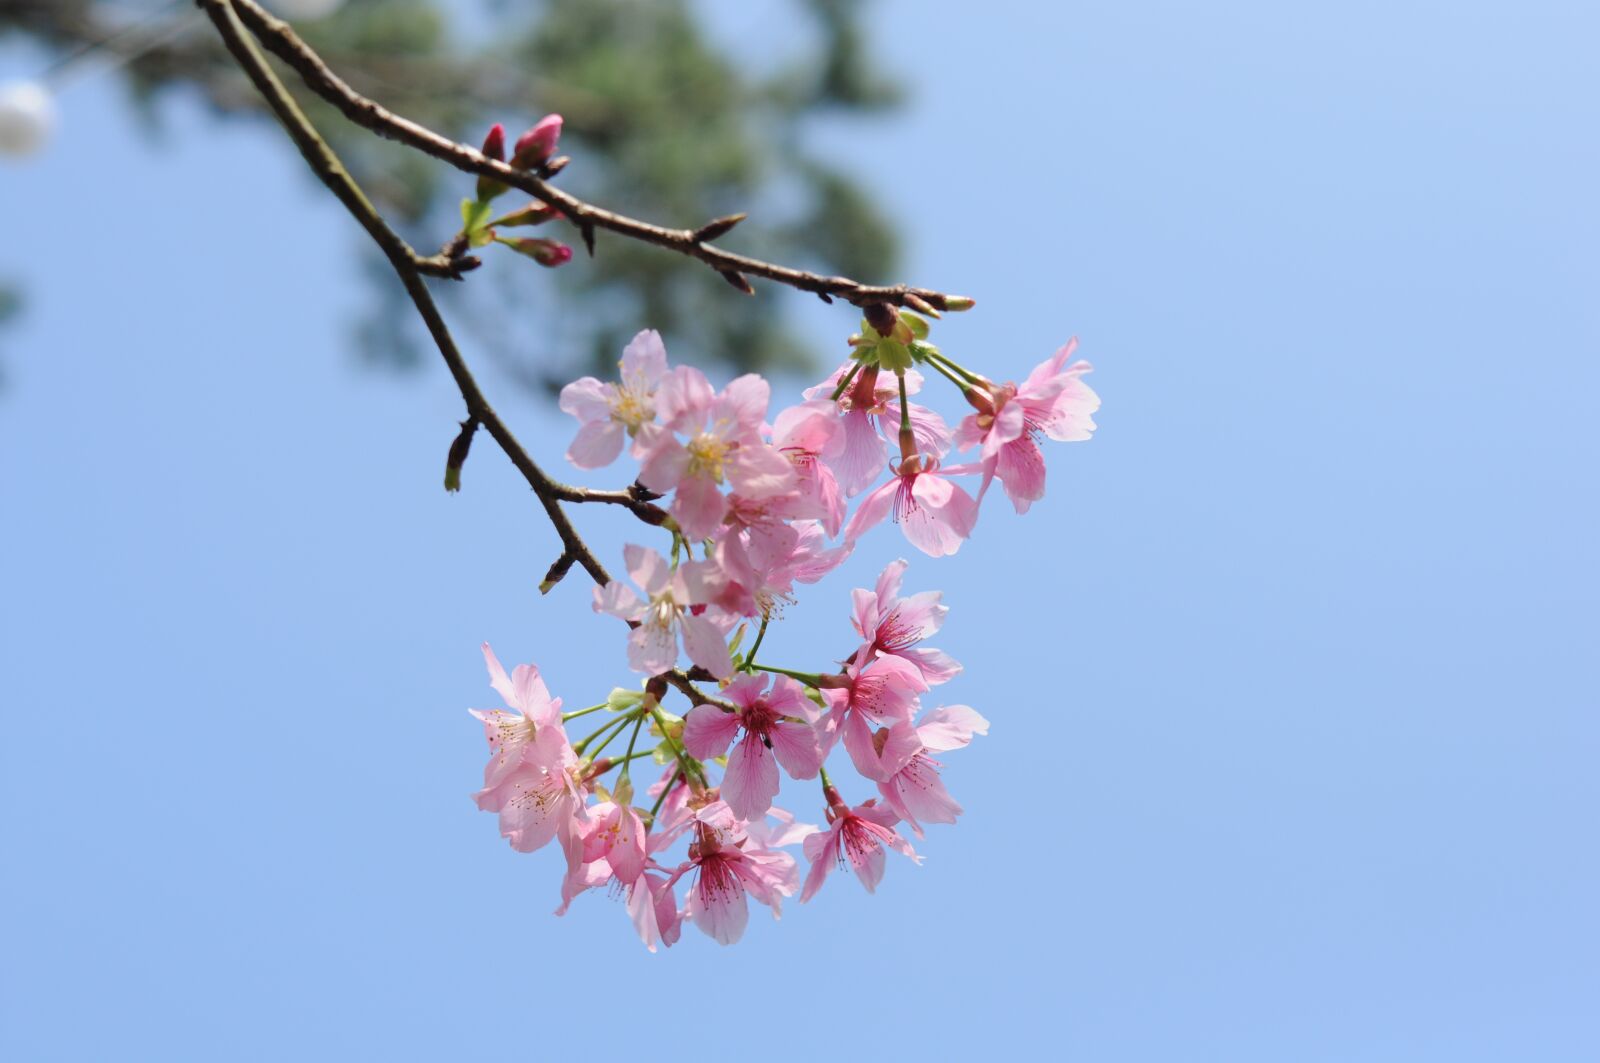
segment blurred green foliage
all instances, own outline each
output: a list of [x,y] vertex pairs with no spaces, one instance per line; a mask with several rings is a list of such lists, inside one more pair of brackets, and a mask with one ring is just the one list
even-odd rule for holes
[[[355,89],[447,135],[475,144],[493,121],[503,121],[512,136],[548,111],[566,116],[561,152],[574,158],[557,182],[589,201],[661,224],[691,228],[719,215],[748,210],[752,217],[720,242],[731,248],[793,265],[875,281],[891,280],[896,254],[895,231],[871,195],[847,172],[807,150],[806,125],[820,117],[883,112],[901,99],[868,48],[861,3],[847,0],[792,0],[786,14],[810,29],[792,47],[761,38],[743,54],[730,54],[707,29],[703,8],[682,0],[493,0],[471,7],[434,0],[351,0],[332,16],[296,28]],[[763,284],[759,299],[743,296],[697,262],[601,233],[596,255],[548,272],[529,262],[495,263],[448,290],[457,316],[524,381],[547,388],[581,371],[610,370],[626,338],[641,327],[658,327],[685,358],[745,371],[814,361],[785,319],[786,296]],[[376,201],[421,250],[433,251],[456,232],[458,199],[471,193],[471,178],[348,124],[295,84],[311,115]],[[203,25],[129,60],[121,69],[137,98],[148,101],[179,84],[198,86],[220,115],[261,114],[255,96]],[[0,34],[20,31],[62,52],[108,36],[118,7],[93,0],[0,0]],[[401,364],[423,356],[391,282],[384,282],[381,303],[358,331],[364,351],[381,360]],[[578,245],[574,231],[544,231]]]

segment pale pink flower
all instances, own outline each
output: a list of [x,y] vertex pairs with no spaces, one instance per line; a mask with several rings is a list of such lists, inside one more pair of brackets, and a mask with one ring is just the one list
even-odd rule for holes
[[720,788],[721,797],[738,818],[752,821],[766,814],[779,790],[778,764],[794,779],[816,778],[823,758],[814,724],[821,712],[799,683],[787,677],[777,676],[768,692],[766,675],[747,675],[734,680],[721,694],[739,709],[731,713],[709,702],[696,706],[686,715],[683,742],[689,754],[704,761],[725,754],[738,732],[744,736],[728,757],[726,772]]
[[830,536],[837,535],[844,519],[845,505],[834,471],[828,462],[839,459],[845,448],[844,428],[834,404],[823,398],[787,408],[777,415],[772,425],[772,445],[795,467],[798,485],[792,495],[782,497],[793,499],[793,511],[782,515],[791,518],[815,518],[822,521]]
[[617,579],[594,591],[594,609],[636,623],[629,637],[629,662],[632,669],[650,676],[671,670],[677,665],[679,636],[690,660],[722,679],[730,675],[733,667],[723,634],[702,607],[716,600],[723,587],[723,578],[714,563],[690,560],[674,568],[657,552],[631,543],[625,547],[625,562],[629,575],[645,593],[644,599]]
[[[847,496],[855,496],[873,485],[883,472],[888,448],[880,422],[892,437],[899,432],[899,382],[893,374],[880,373],[876,366],[863,367],[839,399],[833,401],[832,394],[853,363],[845,363],[824,382],[803,392],[806,399],[833,402],[843,427],[844,446],[829,460],[837,474],[839,484]],[[942,456],[951,445],[947,428],[935,412],[912,403],[908,407],[919,451]],[[905,373],[907,395],[918,392],[924,380],[914,368]]]
[[505,698],[511,709],[473,712],[484,724],[492,755],[485,773],[485,788],[473,796],[481,810],[499,813],[500,831],[517,851],[528,852],[540,848],[559,833],[565,837],[583,821],[585,792],[575,773],[577,758],[561,723],[559,699],[551,699],[535,667],[519,665],[510,680],[486,643],[484,649],[493,687]]
[[957,705],[939,708],[928,713],[917,726],[903,720],[873,736],[884,776],[877,784],[887,806],[908,823],[918,838],[924,837],[920,820],[933,823],[955,823],[963,808],[949,795],[940,775],[941,764],[927,754],[967,746],[974,734],[987,734],[988,721],[969,707]]
[[846,666],[843,674],[824,677],[829,685],[822,691],[831,706],[823,728],[826,754],[841,737],[856,769],[871,779],[879,779],[883,773],[873,746],[872,734],[875,727],[888,727],[899,721],[911,721],[919,704],[918,695],[929,688],[917,666],[898,656],[875,657],[864,648]]
[[654,492],[676,491],[669,512],[687,540],[710,538],[728,512],[728,502],[719,489],[724,481],[745,498],[760,499],[794,491],[797,480],[789,461],[762,440],[760,434],[770,394],[768,383],[753,373],[734,379],[720,395],[714,395],[705,376],[693,367],[679,366],[666,377],[657,392],[657,408],[663,423],[645,425],[635,439],[634,453],[642,462],[638,480]]
[[800,884],[795,860],[790,854],[768,847],[759,831],[755,836],[743,829],[725,803],[718,800],[696,814],[695,837],[689,848],[689,860],[680,866],[668,881],[668,888],[692,868],[696,875],[689,888],[683,914],[694,921],[697,927],[722,945],[732,944],[741,938],[748,921],[748,896],[772,908],[775,919],[781,915],[781,897],[792,895]]
[[804,839],[803,852],[811,864],[801,895],[801,902],[807,901],[816,894],[834,865],[849,865],[869,893],[874,891],[885,870],[885,848],[892,848],[920,864],[921,860],[910,844],[893,829],[899,818],[893,810],[876,806],[876,799],[871,799],[853,808],[848,808],[830,787],[827,815],[830,825],[826,831],[810,835]]
[[977,519],[977,502],[947,477],[975,471],[968,467],[954,467],[940,472],[936,458],[922,457],[905,464],[889,481],[875,489],[862,500],[843,533],[846,541],[852,543],[891,514],[912,544],[931,556],[953,555],[971,534]]
[[1081,378],[1093,369],[1087,361],[1065,365],[1077,347],[1075,338],[1035,368],[1022,385],[1006,384],[979,398],[994,409],[967,416],[957,428],[956,443],[963,451],[981,444],[980,462],[984,475],[980,498],[994,478],[999,478],[1017,513],[1025,513],[1045,492],[1045,462],[1036,438],[1041,434],[1058,441],[1087,441],[1096,427],[1091,417],[1101,404],[1097,395]]
[[810,520],[756,525],[743,529],[729,527],[717,543],[716,562],[728,579],[718,603],[738,615],[774,617],[784,603],[793,602],[793,583],[815,583],[839,565],[851,553],[851,544],[830,547],[820,523]]
[[885,567],[879,577],[874,591],[858,588],[852,591],[853,605],[852,624],[874,654],[900,656],[918,667],[927,683],[931,685],[947,681],[961,671],[961,665],[940,650],[917,645],[940,629],[949,608],[941,603],[942,593],[935,591],[922,592],[907,598],[899,598],[900,583],[908,562],[897,560]]
[[578,468],[593,469],[609,465],[621,451],[626,436],[635,436],[643,426],[654,421],[656,391],[667,372],[666,353],[659,334],[653,330],[643,330],[625,348],[619,365],[620,381],[605,384],[595,378],[587,376],[566,385],[560,394],[560,409],[578,419],[581,427],[567,452],[567,459]]

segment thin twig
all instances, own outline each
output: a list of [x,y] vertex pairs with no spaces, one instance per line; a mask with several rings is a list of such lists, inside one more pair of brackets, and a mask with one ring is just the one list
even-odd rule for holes
[[[882,286],[867,285],[848,277],[820,275],[725,251],[704,242],[701,233],[717,222],[691,229],[672,229],[632,218],[592,205],[548,184],[536,173],[515,169],[393,112],[352,89],[288,25],[263,9],[253,0],[229,0],[239,16],[266,48],[295,70],[311,90],[326,99],[354,123],[384,137],[396,140],[468,173],[485,176],[525,192],[561,212],[579,230],[592,254],[594,231],[600,228],[697,259],[724,276],[750,274],[827,298],[838,297],[858,306],[880,303],[942,310],[968,308],[972,300],[932,290],[904,285]],[[218,0],[196,0],[207,9],[215,8]]]

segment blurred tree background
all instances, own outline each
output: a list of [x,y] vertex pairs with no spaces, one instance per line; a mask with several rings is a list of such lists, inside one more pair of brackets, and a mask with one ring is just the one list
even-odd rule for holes
[[[548,111],[566,116],[561,152],[574,158],[557,183],[589,201],[668,226],[693,227],[722,214],[748,210],[752,216],[720,244],[788,264],[885,283],[894,278],[895,231],[874,198],[847,172],[807,149],[806,127],[820,118],[878,114],[898,105],[902,93],[870,47],[857,0],[790,0],[813,31],[790,43],[761,38],[731,51],[708,30],[705,8],[680,0],[267,0],[358,91],[457,140],[476,143],[497,120],[513,135]],[[463,285],[437,284],[475,340],[530,387],[550,388],[580,372],[611,369],[626,338],[640,327],[658,327],[685,358],[741,371],[815,365],[816,357],[784,322],[791,296],[766,286],[758,299],[743,298],[709,270],[670,253],[600,234],[596,258],[585,257],[575,231],[551,232],[579,248],[573,263],[548,272],[517,256],[485,254],[488,264]],[[257,97],[191,3],[96,0],[0,0],[0,39],[20,34],[56,57],[52,74],[88,64],[112,65],[143,114],[157,120],[163,95],[196,90],[221,120],[265,120]],[[352,126],[289,78],[311,117],[394,224],[422,251],[436,249],[460,227],[457,206],[473,179]],[[428,355],[385,265],[363,246],[376,302],[357,332],[361,351],[375,362],[405,367]],[[16,312],[17,288],[0,291],[0,317]]]

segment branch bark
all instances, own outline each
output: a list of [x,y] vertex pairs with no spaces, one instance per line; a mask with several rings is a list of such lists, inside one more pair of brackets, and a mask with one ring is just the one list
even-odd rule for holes
[[[379,135],[403,143],[467,173],[485,176],[520,190],[558,210],[578,229],[592,255],[595,229],[602,229],[694,258],[725,277],[754,275],[831,300],[837,297],[859,306],[881,303],[940,311],[970,308],[972,299],[908,285],[873,286],[846,277],[821,275],[722,250],[705,242],[702,232],[717,221],[692,229],[673,229],[642,221],[590,204],[552,186],[536,174],[484,156],[473,147],[452,141],[352,90],[287,24],[261,8],[254,0],[229,0],[234,11],[266,48],[296,71],[309,88],[341,111],[350,121]],[[218,6],[216,0],[197,0],[208,12]]]

